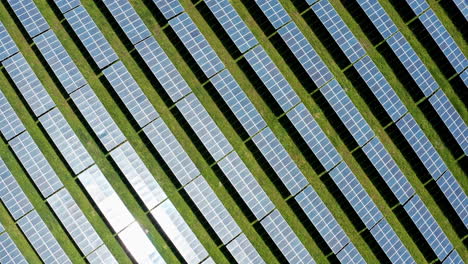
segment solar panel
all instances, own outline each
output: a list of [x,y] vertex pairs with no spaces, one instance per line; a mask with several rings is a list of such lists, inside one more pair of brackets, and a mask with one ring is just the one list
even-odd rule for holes
[[26,263],[28,263],[14,242],[6,232],[2,234],[0,234],[0,263],[28,264]]
[[412,257],[409,252],[400,240],[388,222],[384,219],[383,219],[373,227],[370,231],[372,235],[376,241],[380,246],[391,262],[392,263],[416,263]]
[[43,197],[47,197],[64,186],[46,159],[41,151],[33,140],[29,133],[25,132],[12,139],[9,144],[15,154],[21,163],[23,167],[32,179],[43,196]]
[[94,161],[67,122],[58,108],[55,108],[40,117],[39,120],[49,136],[52,140],[59,151],[75,174],[76,175],[94,163]]
[[275,0],[256,0],[256,4],[257,4],[268,19],[275,29],[277,29],[281,27],[287,23],[292,20],[291,18],[286,11],[282,6],[279,1]]
[[295,199],[304,212],[330,248],[336,254],[351,241],[331,213],[312,187],[308,186],[294,198]]
[[410,7],[414,12],[416,16],[418,16],[430,7],[426,1],[424,0],[406,0]]
[[325,169],[328,171],[341,161],[342,159],[340,155],[336,150],[321,128],[319,126],[305,106],[301,103],[286,114],[288,118],[317,158]]
[[147,208],[148,209],[152,209],[168,197],[166,195],[157,182],[128,141],[126,142],[110,152],[112,159],[116,164],[131,186]]
[[265,263],[255,248],[250,242],[244,234],[241,234],[229,243],[226,247],[229,251],[236,261],[238,263],[252,264]]
[[300,103],[300,99],[268,55],[265,51],[261,46],[257,46],[251,50],[244,55],[245,58],[274,98],[283,110],[285,112],[286,112],[297,104]]
[[25,130],[25,128],[23,124],[19,118],[2,92],[0,90],[0,121],[1,125],[0,127],[0,131],[4,137],[7,141]]
[[98,67],[102,69],[113,62],[119,59],[117,55],[109,43],[95,23],[87,11],[82,5],[64,14],[67,21]]
[[159,117],[159,115],[135,80],[121,61],[116,63],[103,70],[105,76],[126,107],[140,127],[143,127],[153,120]]
[[456,43],[452,37],[432,10],[428,10],[428,11],[421,15],[419,19],[432,37],[444,54],[445,56],[456,71],[458,73],[462,72],[468,65],[468,61],[461,50]]
[[1,223],[0,224],[0,233],[3,233],[5,230]]
[[155,218],[161,228],[171,241],[187,263],[199,263],[208,256],[208,253],[185,221],[174,206],[168,199],[151,211],[151,215]]
[[103,242],[95,230],[69,193],[66,189],[62,189],[48,198],[47,201],[52,209],[59,219],[73,240],[78,246],[78,247],[85,256],[92,252],[98,247],[103,244]]
[[263,128],[267,126],[265,121],[247,96],[227,69],[222,71],[211,79],[211,82],[226,103],[247,132],[251,137]]
[[400,32],[399,32],[387,40],[387,42],[391,48],[418,86],[425,96],[428,96],[438,89],[438,85],[426,67],[420,59],[414,50]]
[[464,84],[468,87],[468,70],[464,70],[461,74],[460,72],[460,75],[459,75]]
[[342,19],[328,0],[322,0],[312,6],[312,9],[322,23],[344,53],[352,64],[360,58],[364,56],[366,52],[362,47],[359,42]]
[[68,263],[72,263],[50,231],[37,212],[34,210],[29,213],[17,221],[17,223],[26,237],[41,259],[45,263],[55,263],[59,264]]
[[103,245],[91,253],[86,257],[86,260],[91,264],[115,264],[119,263],[117,261],[107,247]]
[[6,29],[2,23],[0,21],[0,62],[11,56],[16,53],[19,52],[18,48]]
[[386,39],[390,37],[393,34],[398,31],[398,29],[386,12],[383,8],[378,1],[366,0],[358,0],[357,2],[377,29],[383,38]]
[[398,200],[400,204],[404,204],[415,192],[413,188],[393,159],[386,150],[384,146],[378,138],[374,138],[362,148],[363,151],[374,167]]
[[433,95],[429,98],[429,101],[432,105],[437,113],[451,133],[465,154],[468,155],[468,128],[462,117],[460,115],[449,100],[443,91],[444,90],[439,90]]
[[125,136],[123,134],[114,121],[92,89],[88,84],[80,89],[70,94],[71,98],[84,118],[106,150],[109,151],[117,146],[126,140]]
[[156,250],[154,246],[144,231],[138,224],[139,223],[135,222],[121,232],[118,235],[122,243],[126,249],[132,256],[137,263],[142,263],[163,264],[165,263],[161,256]]
[[258,44],[258,42],[255,37],[250,30],[246,25],[237,12],[228,0],[207,0],[203,2],[208,6],[208,7],[221,25],[234,43],[241,53],[243,53],[254,46]]
[[461,256],[460,256],[456,250],[453,250],[442,263],[445,264],[463,264],[465,263]]
[[370,229],[381,219],[383,218],[382,214],[368,194],[362,186],[356,177],[349,168],[346,163],[342,162],[332,170],[329,173],[332,179],[341,191],[358,215],[367,228]]
[[454,248],[438,224],[428,210],[422,201],[416,194],[413,198],[408,201],[408,203],[404,205],[404,208],[417,227],[431,247],[436,255],[440,260],[444,259],[450,252]]
[[169,129],[162,119],[158,118],[143,128],[143,131],[164,161],[178,180],[181,185],[184,186],[197,176],[201,174],[189,156],[182,147],[174,134]]
[[318,55],[309,42],[302,33],[294,22],[291,22],[278,30],[279,34],[296,58],[302,66],[309,76],[314,82],[317,87],[322,87],[323,85],[334,77],[326,65]]
[[198,177],[184,187],[184,189],[210,225],[223,244],[226,244],[236,236],[242,232],[242,231],[230,214],[226,209],[215,193],[203,177]]
[[33,1],[34,0],[23,0],[19,1],[15,0],[7,0],[10,6],[31,38],[32,38],[49,29],[50,28],[48,24]]
[[164,51],[153,37],[149,37],[134,46],[144,61],[158,81],[172,100],[174,103],[180,99],[185,95],[191,92],[191,89],[176,68]]
[[80,5],[81,5],[80,0],[54,0],[55,3],[61,12],[63,14]]
[[78,176],[81,183],[100,211],[114,231],[117,233],[129,225],[134,221],[134,218],[125,206],[124,204],[105,177],[96,165],[93,165]]
[[225,67],[224,65],[213,49],[192,20],[186,12],[168,21],[170,25],[189,52],[198,65],[205,74],[207,78],[209,78],[214,75]]
[[164,16],[167,20],[179,14],[180,13],[184,12],[184,8],[181,5],[177,0],[153,0],[159,10]]
[[468,204],[468,200],[467,196],[459,184],[456,179],[450,171],[446,171],[436,182],[454,209],[466,227],[468,227],[468,209],[466,205]]
[[436,180],[440,175],[448,169],[445,164],[435,149],[422,130],[411,115],[412,114],[406,114],[403,118],[399,120],[396,124],[402,134],[430,174]]
[[276,207],[274,205],[263,190],[260,185],[245,165],[237,154],[238,153],[233,152],[220,161],[217,164],[233,186],[245,203],[250,209],[256,218],[257,219],[261,219],[264,217]]
[[115,19],[132,44],[135,44],[152,35],[135,10],[130,3],[126,0],[103,0],[103,1],[107,8]]
[[70,93],[83,86],[87,83],[83,76],[69,55],[56,36],[53,31],[48,31],[34,38],[34,42],[59,81],[68,93]]
[[382,74],[371,59],[371,58],[367,56],[362,59],[356,62],[354,66],[367,85],[383,107],[392,120],[392,121],[396,121],[408,111],[395,92]]
[[216,264],[211,257],[210,257],[206,259],[202,262],[200,263],[203,264]]
[[289,263],[301,263],[308,264],[315,263],[312,257],[302,243],[288,224],[278,210],[274,210],[272,213],[267,216],[260,222],[273,241],[280,250]]
[[270,128],[267,127],[252,138],[253,141],[263,155],[263,156],[289,191],[291,195],[295,195],[307,185],[308,181],[299,169],[283,146],[272,132]]
[[341,251],[336,254],[337,259],[342,263],[351,264],[363,264],[367,263],[365,261],[359,253],[355,246],[351,243],[347,245],[341,250]]
[[351,100],[348,96],[345,91],[335,79],[327,84],[319,90],[333,109],[353,137],[355,139],[359,146],[362,146],[370,140],[375,135],[373,131]]
[[4,163],[0,158],[0,198],[5,206],[8,210],[13,218],[13,219],[17,220],[28,212],[34,209],[34,208],[18,183]]
[[181,100],[176,104],[177,107],[203,144],[216,162],[233,150],[233,148],[217,126],[206,110],[194,94],[190,94]]
[[48,111],[55,106],[55,104],[25,59],[21,53],[17,53],[17,54],[4,61],[3,64],[8,74],[13,81],[36,116],[37,117]]
[[468,3],[465,2],[467,1],[461,0],[453,0],[453,2],[465,18],[467,21],[468,19]]

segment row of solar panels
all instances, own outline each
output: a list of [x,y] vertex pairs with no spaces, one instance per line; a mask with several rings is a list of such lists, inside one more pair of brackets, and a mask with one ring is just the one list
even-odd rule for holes
[[0,262],[3,263],[15,263],[24,264],[28,263],[14,242],[4,228],[0,222]]

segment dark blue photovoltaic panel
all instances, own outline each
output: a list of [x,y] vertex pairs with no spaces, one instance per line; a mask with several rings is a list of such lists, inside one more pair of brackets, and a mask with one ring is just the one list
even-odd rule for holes
[[150,37],[135,45],[135,48],[158,81],[166,92],[171,98],[174,103],[187,94],[191,92],[191,89],[176,68],[164,51],[153,37]]
[[302,103],[297,106],[287,113],[288,118],[317,158],[325,169],[328,171],[341,161],[342,159],[340,155],[336,150],[326,135],[314,119],[306,107]]
[[2,227],[0,226],[0,239],[0,263],[24,264],[28,263],[14,242],[6,232],[2,234]]
[[262,129],[267,126],[265,121],[247,96],[227,69],[222,71],[211,79],[211,82],[221,96],[239,121],[250,136],[252,136]]
[[400,120],[396,124],[402,134],[415,152],[430,174],[435,180],[448,169],[445,164],[429,140],[414,119],[411,114],[407,114]]
[[464,16],[467,21],[468,19],[468,2],[467,4],[466,0],[452,0],[463,15]]
[[386,150],[383,145],[378,138],[373,138],[369,143],[365,145],[362,149],[365,154],[370,161],[391,190],[400,203],[400,204],[404,204],[415,192],[415,191],[407,179],[403,174],[400,169],[392,158]]
[[191,55],[205,74],[208,79],[223,69],[224,65],[213,49],[192,20],[188,14],[184,13],[169,21],[170,25],[184,45],[187,48]]
[[50,28],[48,24],[33,1],[34,0],[7,0],[10,6],[31,38],[32,38],[49,29]]
[[340,251],[340,252],[336,254],[336,256],[340,262],[340,263],[353,264],[366,264],[365,260],[362,257],[359,253],[355,246],[351,243],[347,245]]
[[184,9],[178,1],[179,0],[153,0],[159,10],[164,16],[167,20],[168,20],[173,17],[180,13],[184,12]]
[[380,246],[391,262],[392,263],[416,263],[412,257],[409,252],[400,240],[388,222],[383,218],[379,223],[374,226],[370,231],[372,235]]
[[465,262],[462,258],[458,253],[456,250],[453,250],[446,258],[442,263],[445,264],[465,264]]
[[464,84],[468,87],[468,69],[466,70],[464,70],[460,75],[460,77]]
[[323,85],[334,77],[328,68],[299,29],[293,21],[277,31],[291,51],[318,88],[322,87]]
[[11,56],[16,53],[19,52],[18,48],[2,23],[0,21],[0,62]]
[[268,55],[262,47],[263,46],[257,46],[248,52],[244,56],[245,58],[274,98],[283,110],[285,113],[297,104],[300,103],[300,99]]
[[254,264],[261,263],[265,263],[255,248],[250,242],[244,234],[241,234],[228,244],[226,247],[234,258],[237,263]]
[[453,248],[453,246],[448,239],[436,221],[430,213],[422,201],[416,194],[413,198],[408,201],[408,203],[404,205],[404,208],[417,227],[431,247],[436,255],[440,260],[444,259],[450,252]]
[[468,202],[468,198],[467,196],[451,172],[447,170],[436,182],[437,184],[462,221],[467,228],[468,226],[468,208],[467,206]]
[[427,0],[406,0],[410,7],[414,12],[416,16],[418,16],[423,12],[430,7],[426,1]]
[[152,35],[131,4],[126,0],[103,0],[103,1],[107,8],[115,19],[132,44],[135,44]]
[[0,131],[4,137],[7,141],[25,130],[25,128],[23,124],[16,113],[11,106],[2,92],[0,90]]
[[60,10],[62,14],[63,14],[76,7],[80,5],[81,5],[80,0],[54,0],[55,3]]
[[330,176],[359,216],[368,229],[371,229],[379,220],[383,218],[382,214],[360,183],[356,177],[345,163],[343,162],[329,172]]
[[204,2],[208,7],[237,47],[241,53],[243,53],[254,46],[258,44],[258,42],[250,30],[243,21],[235,9],[234,9],[229,0],[205,0]]
[[260,8],[276,30],[288,22],[291,21],[291,18],[286,11],[279,2],[278,0],[255,0],[255,1]]
[[340,119],[344,124],[359,146],[363,146],[367,142],[375,135],[371,128],[367,123],[359,111],[355,106],[344,90],[339,84],[336,79],[327,84],[319,90],[331,106]]
[[379,3],[378,1],[372,0],[359,0],[357,1],[368,17],[377,29],[384,39],[388,38],[394,33],[398,31],[398,29],[386,12]]
[[87,83],[83,76],[71,58],[54,33],[54,32],[50,30],[34,38],[34,42],[59,81],[68,93],[70,93],[83,86]]

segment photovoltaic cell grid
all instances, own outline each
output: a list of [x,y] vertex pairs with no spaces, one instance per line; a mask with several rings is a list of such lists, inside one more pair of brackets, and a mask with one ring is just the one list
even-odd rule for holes
[[72,263],[61,247],[41,218],[37,212],[34,210],[29,213],[17,221],[17,223],[24,234],[32,246],[38,254],[44,263],[55,263],[59,264],[68,263]]
[[359,42],[341,18],[333,7],[328,0],[322,0],[312,6],[312,9],[319,19],[350,61],[352,63],[356,62],[359,58],[363,57],[366,53],[362,47]]
[[14,242],[6,232],[2,233],[3,231],[0,225],[0,263],[28,264],[26,263],[28,263]]
[[466,205],[468,204],[468,198],[467,196],[453,175],[450,171],[446,171],[436,182],[439,187],[442,191],[447,199],[450,203],[466,227],[468,227],[468,209]]
[[358,3],[379,32],[384,39],[388,39],[391,35],[398,31],[398,29],[386,12],[382,7],[379,2],[370,0],[357,0]]
[[204,2],[208,7],[232,40],[241,53],[245,52],[249,49],[258,44],[258,42],[252,33],[248,28],[239,15],[228,0],[205,0]]
[[466,1],[462,0],[453,0],[453,4],[454,3],[465,18],[467,21],[468,19],[468,3]]
[[25,130],[24,126],[2,92],[0,90],[0,121],[1,125],[0,127],[0,131],[7,141]]
[[157,7],[167,20],[179,14],[180,13],[184,12],[184,9],[177,0],[153,0],[153,1]]
[[275,29],[277,29],[284,25],[290,21],[291,21],[291,18],[286,11],[279,2],[275,0],[271,1],[267,0],[256,0],[255,2],[260,8],[268,19]]
[[410,7],[412,9],[416,16],[418,16],[430,7],[426,1],[427,0],[406,0]]
[[128,110],[140,127],[143,127],[153,120],[159,117],[159,115],[153,106],[122,62],[120,61],[103,70],[104,75],[109,82]]
[[10,36],[8,32],[2,23],[0,21],[0,62],[4,60],[14,54],[18,52],[19,52],[18,48],[11,37]]
[[130,3],[126,0],[103,0],[103,1],[107,8],[115,19],[133,45],[143,40],[151,35],[151,34],[144,23],[133,8]]
[[90,264],[99,264],[103,263],[108,264],[116,264],[118,263],[116,259],[113,256],[107,247],[103,246],[101,246],[86,257]]
[[54,0],[55,3],[61,12],[63,14],[74,8],[79,6],[80,4],[81,6],[80,0]]
[[56,36],[54,32],[50,30],[34,38],[34,42],[59,81],[68,93],[70,93],[83,86],[87,83],[83,76],[69,55]]
[[97,26],[89,14],[83,6],[80,6],[63,15],[91,57],[99,68],[102,69],[113,62],[119,59],[117,55]]
[[224,65],[208,42],[199,30],[188,14],[184,13],[168,21],[170,25],[186,48],[205,74],[208,79],[223,69]]
[[348,245],[344,247],[341,251],[336,254],[336,256],[340,262],[340,263],[355,264],[363,264],[367,263],[365,261],[359,253],[355,246],[352,244],[348,244]]
[[19,1],[15,0],[7,0],[10,6],[31,38],[32,38],[49,29],[50,28],[47,22],[42,15],[32,0],[23,0]]
[[55,106],[55,104],[25,59],[21,53],[19,53],[2,62],[8,74],[36,116],[37,117],[41,115]]
[[372,235],[383,250],[391,262],[392,263],[415,263],[412,257],[389,224],[385,219],[383,219],[373,227],[370,231]]
[[136,221],[128,227],[119,234],[119,237],[126,249],[130,253],[137,263],[142,263],[161,264],[165,263],[165,262],[158,252],[157,252],[152,243],[148,238],[144,231]]
[[226,247],[229,251],[236,261],[238,263],[254,264],[258,264],[265,263],[261,257],[253,246],[244,234],[241,234],[228,244]]
[[461,257],[456,250],[453,250],[446,258],[442,263],[447,264],[464,264],[465,262]]

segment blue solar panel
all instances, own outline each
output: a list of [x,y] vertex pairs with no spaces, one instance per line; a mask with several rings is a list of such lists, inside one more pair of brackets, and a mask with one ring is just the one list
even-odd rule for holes
[[20,133],[26,130],[23,124],[16,113],[11,106],[2,92],[0,90],[0,131],[5,139],[9,140]]
[[167,20],[168,20],[173,17],[180,13],[184,12],[184,9],[178,1],[179,0],[153,0],[154,4],[155,3],[159,10],[164,16]]
[[74,8],[79,7],[77,6],[81,5],[80,0],[54,0],[55,3],[60,10],[62,14],[63,14],[69,11]]
[[49,29],[50,28],[47,22],[44,18],[35,4],[33,0],[20,0],[22,1],[14,0],[8,0],[8,2],[11,7],[23,26],[31,38],[32,38]]
[[457,7],[463,15],[467,21],[468,19],[468,3],[464,0],[453,0],[453,1]]
[[419,15],[430,7],[426,1],[427,0],[406,0],[410,7],[414,12],[417,15],[415,16],[419,16]]
[[391,262],[392,263],[416,263],[412,257],[409,252],[400,240],[388,222],[384,218],[379,223],[374,226],[370,231],[372,235],[380,246]]
[[445,264],[464,264],[465,262],[462,258],[458,253],[457,251],[453,250],[446,258],[442,263]]
[[275,0],[256,0],[255,2],[260,8],[268,19],[275,29],[277,29],[284,25],[290,21],[291,21],[291,18],[286,11],[282,6],[279,1]]
[[363,264],[367,263],[365,261],[359,253],[355,246],[351,243],[344,247],[338,254],[337,252],[336,256],[341,263],[352,264]]
[[451,172],[447,170],[436,182],[437,184],[464,224],[468,228],[468,208],[467,206],[468,202],[468,198],[467,196]]
[[368,0],[359,0],[357,1],[368,17],[377,29],[384,39],[388,38],[394,33],[398,31],[398,29],[386,12],[382,7],[378,1]]
[[[0,263],[28,264],[26,263],[28,263],[14,242],[6,232],[2,234],[0,234]],[[1,226],[0,225],[0,230],[1,230]]]
[[13,55],[18,52],[19,52],[18,48],[2,23],[0,21],[0,62]]

